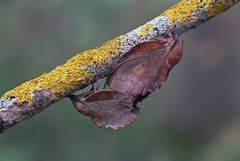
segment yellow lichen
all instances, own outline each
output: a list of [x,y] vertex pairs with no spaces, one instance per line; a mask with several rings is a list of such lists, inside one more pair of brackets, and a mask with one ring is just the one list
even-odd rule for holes
[[197,6],[197,0],[196,3],[188,3],[188,1],[184,0],[183,0],[176,5],[172,7],[168,10],[164,12],[161,16],[167,16],[169,19],[171,23],[171,26],[169,27],[173,28],[174,26],[174,24],[176,21],[181,24],[179,25],[185,26],[189,19],[190,18],[192,18],[191,11],[192,10],[196,10]]
[[207,17],[206,18],[208,19],[216,15],[225,11],[226,10],[235,3],[234,0],[220,0],[213,2],[213,0],[183,0],[177,4],[166,11],[162,14],[160,15],[162,16],[166,16],[170,19],[171,23],[171,28],[175,27],[174,26],[175,21],[176,22],[180,25],[184,27],[186,27],[189,23],[190,22],[198,19],[197,15],[194,16],[192,13],[197,12],[202,8],[206,8],[207,13]]
[[89,50],[83,52],[78,54],[72,58],[68,60],[66,64],[56,67],[53,71],[44,74],[37,78],[27,82],[13,89],[4,94],[2,98],[7,98],[11,96],[16,96],[18,99],[18,105],[25,102],[31,104],[32,102],[32,92],[39,90],[47,90],[51,91],[56,100],[62,98],[67,92],[77,90],[82,87],[87,85],[96,77],[86,69],[86,66],[91,66],[95,64],[100,66],[105,60],[112,61],[112,57],[123,47],[118,42],[123,38],[120,36],[107,42],[97,49]]
[[150,31],[152,31],[156,28],[154,26],[147,23],[147,24],[144,25],[140,30],[138,34],[138,35],[142,36],[146,36],[149,32]]
[[206,0],[204,1],[206,4],[207,9],[208,7],[208,13],[207,11],[208,18],[214,17],[215,16],[230,8],[235,2],[232,0],[221,0],[220,2],[220,0],[214,3],[210,0]]

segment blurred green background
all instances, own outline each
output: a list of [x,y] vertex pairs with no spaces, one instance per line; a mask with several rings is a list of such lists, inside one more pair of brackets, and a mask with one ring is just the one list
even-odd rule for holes
[[[141,113],[135,122],[126,128],[116,132],[99,128],[94,125],[90,119],[76,112],[68,99],[61,100],[35,117],[20,124],[0,135],[0,161],[41,161],[45,160],[56,161],[121,161],[125,160],[140,161],[240,161],[240,88],[239,84],[240,80],[240,37],[239,24],[240,8],[239,4],[225,13],[200,26],[196,29],[185,34],[181,38],[185,43],[184,56],[180,64],[175,67],[170,74],[167,82],[164,86],[141,103]],[[39,1],[35,0],[0,0],[0,95],[26,81],[36,77],[43,73],[51,70],[56,66],[64,63],[78,52],[98,46],[108,40],[133,29],[152,19],[178,1],[172,0],[168,1],[154,0],[45,0]]]

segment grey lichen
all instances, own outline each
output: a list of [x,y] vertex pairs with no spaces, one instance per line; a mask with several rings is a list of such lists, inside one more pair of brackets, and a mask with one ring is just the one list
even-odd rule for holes
[[[166,33],[167,33],[170,28],[170,25],[171,23],[167,16],[159,16],[150,21],[144,25],[139,27],[128,33],[127,33],[119,43],[124,47],[120,52],[123,54],[127,53],[131,48],[135,46],[144,42],[156,39],[160,36],[165,34]],[[147,30],[148,29],[150,30]],[[148,31],[145,31],[146,30]]]

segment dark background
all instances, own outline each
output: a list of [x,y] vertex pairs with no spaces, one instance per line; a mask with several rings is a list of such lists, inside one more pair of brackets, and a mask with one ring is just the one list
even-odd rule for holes
[[[90,119],[76,112],[68,99],[61,100],[35,117],[20,124],[0,135],[0,161],[41,161],[45,160],[58,161],[121,161],[125,160],[140,161],[240,161],[240,126],[239,122],[240,114],[240,88],[239,84],[240,80],[240,37],[239,24],[240,8],[239,4],[224,13],[197,28],[183,35],[181,39],[185,41],[184,48],[184,56],[180,64],[173,69],[166,84],[159,90],[141,103],[141,113],[135,122],[128,127],[117,132],[96,127]],[[51,70],[55,67],[64,63],[77,53],[86,49],[92,49],[108,40],[133,29],[152,19],[178,1],[170,1],[148,0],[64,0],[14,0],[0,0],[0,95],[20,84]]]

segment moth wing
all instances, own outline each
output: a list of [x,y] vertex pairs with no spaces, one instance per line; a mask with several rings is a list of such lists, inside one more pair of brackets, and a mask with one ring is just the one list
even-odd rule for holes
[[119,100],[110,100],[112,101],[108,101],[96,102],[99,109],[101,109],[101,112],[93,113],[91,116],[92,119],[95,124],[100,127],[109,128],[116,130],[119,128],[125,127],[125,126],[129,124],[135,120],[139,112],[139,110],[138,108],[134,108],[127,102]]
[[123,60],[129,59],[127,60],[133,59],[137,57],[145,55],[145,54],[156,50],[163,49],[164,49],[164,44],[165,46],[166,40],[164,39],[159,39],[161,40],[156,40],[144,42],[138,45],[137,45],[134,47],[127,53],[123,56]]
[[71,96],[71,99],[74,104],[76,109],[83,114],[87,116],[90,116],[95,124],[100,127],[111,128],[115,130],[116,130],[121,127],[124,127],[134,121],[134,120],[137,116],[140,110],[136,107],[133,108],[131,103],[126,95],[117,91],[109,90],[104,90],[102,91],[97,91],[92,93],[81,99],[81,96]]
[[113,100],[117,100],[128,101],[128,97],[124,94],[117,91],[111,90],[99,90],[101,91],[96,91],[89,95],[88,96],[85,100],[87,102],[105,101]]
[[145,53],[144,55],[137,57],[136,58],[124,61],[118,66],[117,66],[113,72],[111,72],[107,79],[107,85],[108,85],[113,89],[123,93],[135,95],[135,96],[140,95],[144,96],[148,93],[153,91],[156,87],[156,82],[158,82],[158,77],[161,69],[162,59],[162,55],[165,51],[161,49],[158,50],[153,51],[155,52]]
[[167,80],[169,73],[174,66],[179,63],[183,54],[183,43],[181,41],[177,40],[176,41],[176,42],[166,55],[165,55],[163,59],[164,59],[161,71],[160,72],[157,83],[158,88]]

